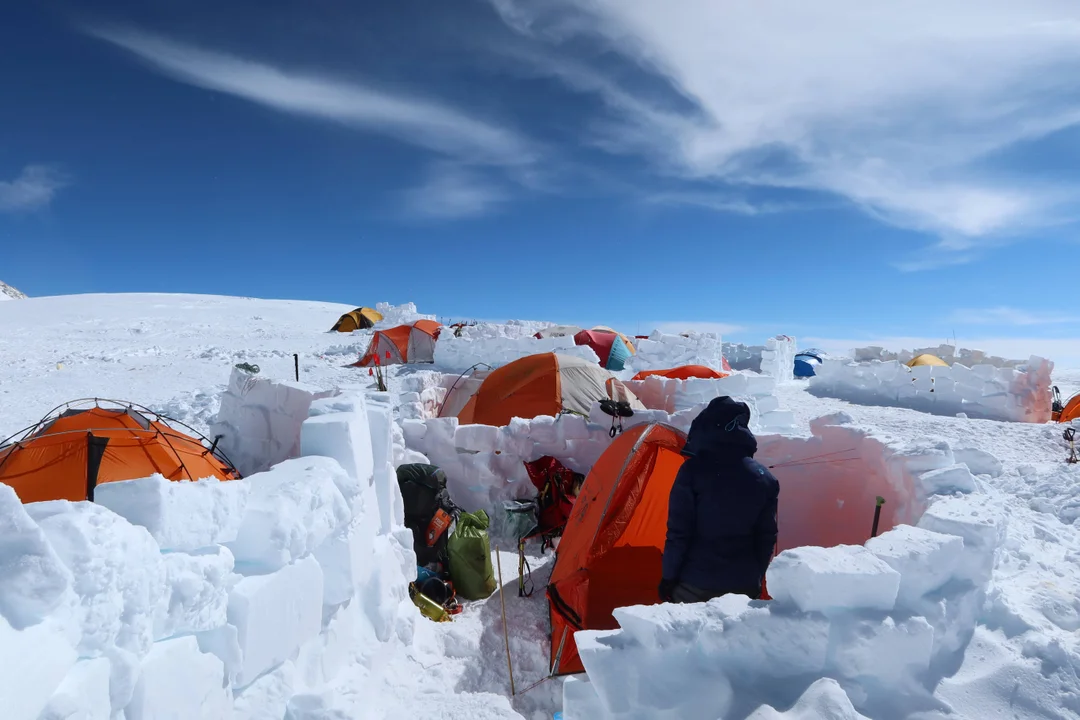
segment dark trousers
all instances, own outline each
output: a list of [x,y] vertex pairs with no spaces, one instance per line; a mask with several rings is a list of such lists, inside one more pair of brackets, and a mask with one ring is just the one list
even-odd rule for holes
[[695,586],[680,582],[675,587],[672,592],[672,603],[694,603],[705,602],[713,598],[731,594],[738,594],[745,595],[753,599],[759,599],[761,595],[760,587],[755,589],[743,589],[712,591],[704,590]]

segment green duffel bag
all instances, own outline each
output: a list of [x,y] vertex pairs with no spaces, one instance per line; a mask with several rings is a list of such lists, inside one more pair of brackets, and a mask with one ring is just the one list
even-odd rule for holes
[[478,600],[490,596],[495,590],[497,586],[492,564],[488,532],[489,518],[485,511],[479,510],[473,513],[461,512],[456,522],[456,527],[448,542],[449,568],[451,580],[457,595],[469,600]]

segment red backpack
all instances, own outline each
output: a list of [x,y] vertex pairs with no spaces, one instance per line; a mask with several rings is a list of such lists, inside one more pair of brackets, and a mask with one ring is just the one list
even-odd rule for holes
[[528,536],[547,536],[552,537],[560,535],[570,516],[579,489],[584,480],[584,476],[565,467],[556,459],[548,455],[532,462],[524,463],[531,481],[537,490],[536,504],[538,525]]

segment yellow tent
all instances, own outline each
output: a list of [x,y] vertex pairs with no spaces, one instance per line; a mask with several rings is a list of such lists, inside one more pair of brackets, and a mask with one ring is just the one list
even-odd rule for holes
[[330,332],[350,332],[360,329],[369,329],[373,327],[375,323],[383,320],[383,315],[375,310],[365,307],[361,307],[354,310],[341,316]]
[[917,356],[907,363],[907,367],[926,366],[936,366],[949,367],[948,363],[940,358],[930,354],[922,354]]

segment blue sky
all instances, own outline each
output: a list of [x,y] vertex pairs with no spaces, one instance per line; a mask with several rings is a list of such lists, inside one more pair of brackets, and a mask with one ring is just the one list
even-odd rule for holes
[[902,3],[700,0],[495,0],[267,3],[98,2],[92,11],[57,2],[0,8],[0,278],[32,295],[84,292],[168,291],[314,299],[358,304],[415,301],[423,311],[451,317],[508,317],[603,322],[641,333],[655,326],[715,328],[738,340],[784,332],[817,341],[958,338],[997,348],[1062,348],[1080,329],[1067,275],[1080,259],[1076,233],[1080,195],[1080,6],[1071,0],[918,0]]

